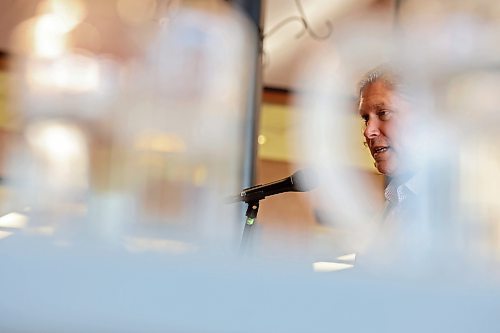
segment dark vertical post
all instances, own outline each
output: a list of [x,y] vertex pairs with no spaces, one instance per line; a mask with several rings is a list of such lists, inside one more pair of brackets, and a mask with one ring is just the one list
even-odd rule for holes
[[258,130],[260,115],[260,111],[262,88],[262,31],[261,27],[262,13],[262,0],[232,0],[231,3],[245,13],[251,21],[257,37],[255,41],[253,69],[250,78],[252,81],[249,86],[249,100],[246,113],[244,126],[244,143],[242,148],[244,152],[243,159],[243,170],[242,187],[246,188],[256,183],[257,142]]
[[[229,0],[234,6],[238,8],[246,14],[251,22],[255,33],[253,52],[252,56],[253,60],[251,71],[249,77],[251,81],[249,85],[247,110],[246,110],[244,122],[244,129],[242,172],[242,187],[245,188],[252,186],[256,183],[257,142],[259,121],[260,117],[262,86],[262,64],[263,36],[261,27],[262,13],[262,0]],[[250,228],[255,228],[254,223],[257,213],[258,208],[258,204],[248,205],[247,215],[247,219],[245,223],[240,246],[240,254],[244,255],[248,255],[252,252],[253,234]],[[254,214],[250,217],[248,212],[252,210],[251,206],[256,206],[257,208],[253,210]]]

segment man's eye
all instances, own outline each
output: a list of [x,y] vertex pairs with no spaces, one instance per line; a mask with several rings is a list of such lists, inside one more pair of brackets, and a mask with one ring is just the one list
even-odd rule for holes
[[384,120],[382,121],[389,120],[391,118],[392,114],[392,112],[388,110],[381,110],[383,111],[379,111],[377,114],[380,120]]

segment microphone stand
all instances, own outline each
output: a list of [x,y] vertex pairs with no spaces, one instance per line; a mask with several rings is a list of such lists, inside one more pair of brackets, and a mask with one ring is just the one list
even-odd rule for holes
[[245,203],[248,205],[246,212],[246,219],[244,228],[242,238],[240,245],[240,254],[244,255],[249,253],[250,246],[251,240],[250,242],[251,236],[251,228],[255,225],[256,219],[258,213],[260,200],[251,201]]
[[246,212],[246,220],[243,232],[242,239],[240,246],[240,253],[244,253],[248,252],[250,240],[251,228],[255,225],[256,219],[258,213],[260,200],[267,198],[265,197],[287,192],[303,192],[308,191],[315,187],[317,182],[314,175],[310,171],[298,170],[292,175],[286,178],[266,184],[252,186],[252,187],[245,189],[234,199],[245,202],[248,206]]
[[246,221],[245,226],[251,227],[255,222],[258,213],[259,205],[260,201],[256,200],[258,201],[253,201],[247,202],[248,205],[246,213]]

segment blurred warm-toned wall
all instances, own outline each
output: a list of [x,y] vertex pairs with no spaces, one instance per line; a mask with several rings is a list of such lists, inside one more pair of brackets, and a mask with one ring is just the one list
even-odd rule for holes
[[[257,167],[257,183],[262,184],[288,177],[300,168],[301,159],[300,152],[294,146],[295,139],[299,133],[299,124],[296,117],[298,111],[294,106],[294,92],[280,91],[265,89],[263,96],[263,103],[261,113],[259,144],[259,157]],[[269,197],[261,201],[258,219],[260,231],[260,246],[265,247],[268,252],[285,244],[288,246],[294,245],[298,252],[314,246],[314,234],[323,232],[326,227],[319,222],[316,215],[321,208],[317,204],[317,194],[314,190],[306,193],[285,193]],[[358,153],[365,156],[356,164],[352,166],[352,172],[362,174],[372,180],[376,187],[380,189],[378,200],[383,201],[384,178],[374,170],[372,158],[361,144]],[[346,140],[354,140],[362,142],[362,133],[355,130]],[[357,114],[353,113],[353,118],[358,118]],[[333,204],[329,209],[335,209]],[[275,236],[279,234],[279,239]]]

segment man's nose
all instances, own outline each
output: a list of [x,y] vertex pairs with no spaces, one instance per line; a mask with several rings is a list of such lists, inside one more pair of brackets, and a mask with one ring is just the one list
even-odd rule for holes
[[364,135],[366,139],[373,139],[380,135],[380,132],[379,127],[376,121],[370,121],[372,120],[368,121],[366,127],[364,131]]

